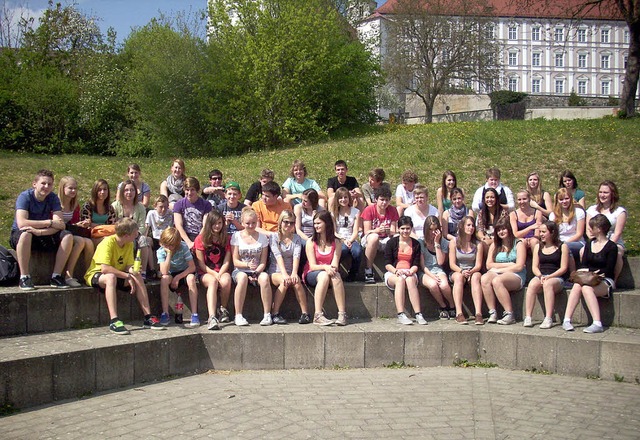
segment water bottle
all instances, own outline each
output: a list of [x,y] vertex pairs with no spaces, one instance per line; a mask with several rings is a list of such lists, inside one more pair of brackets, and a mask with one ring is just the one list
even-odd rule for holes
[[175,323],[178,324],[182,324],[183,322],[183,312],[184,304],[182,298],[180,294],[178,294],[178,295],[175,308]]
[[140,249],[138,249],[135,257],[133,267],[133,271],[136,273],[140,273],[141,269],[141,253]]

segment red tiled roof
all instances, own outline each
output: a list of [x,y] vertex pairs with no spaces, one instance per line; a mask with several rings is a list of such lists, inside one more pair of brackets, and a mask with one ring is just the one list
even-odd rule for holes
[[[486,0],[488,5],[492,7],[494,12],[488,15],[499,17],[546,18],[551,19],[587,19],[624,20],[614,0],[603,0],[598,5],[585,6],[590,0]],[[434,3],[440,3],[441,13],[448,15],[459,15],[460,11],[456,14],[457,2],[450,3],[440,0],[433,0]],[[399,0],[388,0],[385,4],[376,9],[376,13],[383,14],[393,14]],[[425,0],[427,7],[432,0]],[[465,2],[474,0],[461,0]]]

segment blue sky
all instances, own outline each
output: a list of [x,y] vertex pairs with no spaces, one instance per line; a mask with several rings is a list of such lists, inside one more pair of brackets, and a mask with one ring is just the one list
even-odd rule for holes
[[[99,23],[103,33],[111,26],[117,31],[118,41],[122,42],[130,32],[131,28],[135,26],[142,26],[148,23],[151,18],[158,16],[160,11],[168,15],[173,15],[177,11],[195,12],[206,9],[206,0],[74,0],[55,0],[65,5],[75,3],[77,8],[86,14],[102,19]],[[11,7],[23,6],[26,13],[33,17],[38,18],[47,6],[47,0],[3,0]],[[378,4],[382,4],[386,0],[378,0]]]

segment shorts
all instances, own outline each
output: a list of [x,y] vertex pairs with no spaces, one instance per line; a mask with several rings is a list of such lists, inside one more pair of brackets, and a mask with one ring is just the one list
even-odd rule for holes
[[318,277],[323,270],[316,270],[314,271],[309,271],[306,275],[305,280],[304,280],[307,285],[311,287],[315,287],[316,286],[318,281],[317,282]]
[[[395,275],[392,273],[387,271],[384,275],[384,282],[386,286],[389,290],[393,292],[395,289],[389,285],[389,278],[393,275]],[[416,277],[416,281],[418,281],[417,274],[415,274],[411,276],[414,277]]]
[[160,247],[159,239],[153,238],[152,241],[152,248],[155,254]]
[[[387,243],[391,237],[386,236],[388,237],[382,238],[380,238],[378,242],[378,251],[383,251]],[[364,249],[366,246],[367,238],[369,234],[367,234],[362,237],[361,241],[361,245]]]
[[[246,271],[238,269],[234,269],[231,275],[233,281],[236,285],[238,283],[237,278],[238,274],[242,272],[247,274],[247,276],[256,276],[256,275],[255,271]],[[250,281],[249,284],[255,287],[259,286],[258,285],[257,280],[255,281]]]
[[[178,288],[179,288],[182,286],[187,286],[186,279],[188,278],[186,277],[179,279],[178,285],[176,289],[171,288],[171,286],[169,286],[169,287],[172,292],[176,292]],[[179,274],[183,272],[182,271],[179,271],[175,272],[170,272],[170,274],[173,278],[174,277]]]
[[[54,234],[46,236],[39,236],[33,235],[32,240],[31,249],[46,252],[57,252],[62,238],[71,233],[66,230],[59,231]],[[19,229],[11,230],[10,241],[10,246],[16,251],[18,242],[21,236],[25,232]]]
[[615,282],[613,279],[604,277],[603,282],[607,285],[608,289],[608,291],[607,295],[602,298],[610,298],[616,286],[615,287]]
[[[100,293],[105,293],[105,290],[99,284],[99,279],[104,273],[98,272],[92,276],[90,286],[96,288]],[[119,290],[125,291],[129,289],[129,287],[126,283],[127,279],[118,278],[117,280],[116,289]]]
[[[451,285],[453,286],[454,282],[453,278],[452,278],[455,273],[458,273],[456,272],[450,272],[448,276],[448,279]],[[464,270],[469,270],[473,268],[460,268]],[[466,278],[465,280],[465,284],[467,282]]]

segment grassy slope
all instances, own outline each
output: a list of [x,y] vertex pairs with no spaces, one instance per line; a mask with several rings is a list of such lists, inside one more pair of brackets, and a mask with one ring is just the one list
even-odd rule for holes
[[[299,158],[305,161],[311,177],[325,187],[327,178],[333,176],[333,162],[341,157],[349,163],[350,171],[362,184],[371,168],[379,166],[385,169],[388,180],[395,189],[402,171],[410,168],[417,172],[421,182],[426,184],[433,197],[445,168],[457,173],[459,185],[470,193],[483,183],[486,168],[497,165],[502,171],[502,181],[514,190],[523,187],[527,173],[535,169],[540,173],[544,187],[553,194],[561,169],[571,169],[577,176],[580,186],[587,194],[587,205],[594,204],[598,182],[609,178],[617,183],[621,196],[621,203],[630,212],[624,236],[629,250],[635,254],[640,254],[640,229],[638,225],[638,214],[640,206],[640,119],[625,121],[609,118],[600,120],[558,121],[533,120],[527,121],[441,124],[419,126],[393,126],[377,127],[356,136],[277,151],[253,153],[239,157],[219,158],[192,158],[187,160],[187,174],[197,176],[204,185],[209,169],[218,168],[224,172],[225,180],[237,180],[244,190],[257,178],[261,168],[274,168],[279,184],[285,180],[292,160]],[[57,176],[72,175],[79,181],[81,199],[86,199],[94,180],[99,177],[104,178],[114,186],[122,179],[129,159],[79,156],[41,156],[1,152],[0,160],[0,226],[0,242],[6,245],[13,216],[14,200],[18,193],[29,186],[34,172],[43,167],[52,169]],[[151,184],[153,196],[157,194],[160,182],[168,173],[171,158],[142,158],[134,160],[142,166],[144,180]]]

